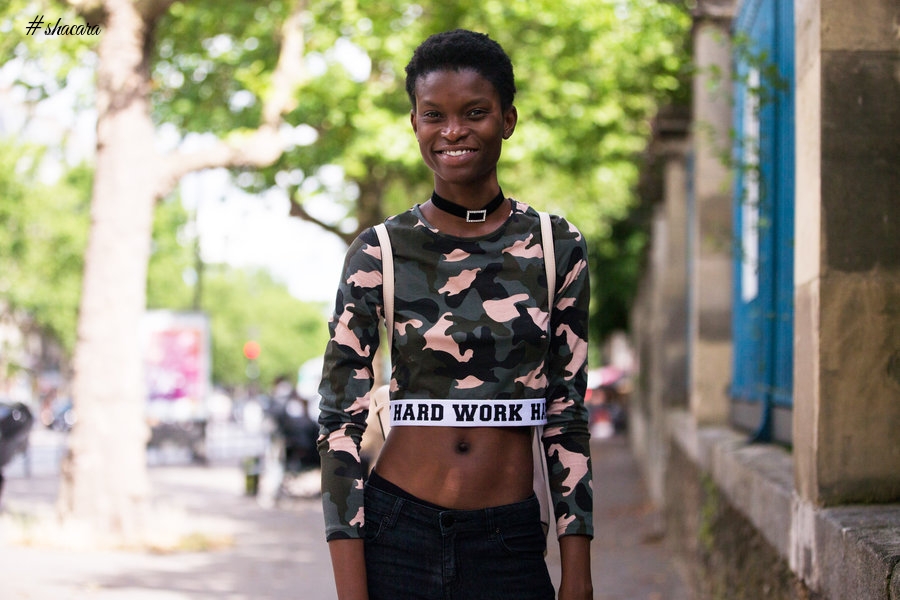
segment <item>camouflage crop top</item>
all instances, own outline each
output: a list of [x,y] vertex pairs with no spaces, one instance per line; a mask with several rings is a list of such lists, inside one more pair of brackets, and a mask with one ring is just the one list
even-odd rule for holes
[[[548,335],[548,294],[538,213],[526,205],[513,200],[513,211],[504,225],[486,237],[458,238],[442,234],[425,221],[418,206],[385,221],[393,244],[396,283],[391,398],[490,399],[547,398],[547,423],[543,434],[558,536],[574,534],[592,535],[592,490],[588,419],[585,403],[589,289],[585,241],[578,230],[560,217],[552,217],[557,265],[556,297]],[[367,229],[354,241],[347,253],[330,326],[331,339],[327,345],[321,387],[319,450],[322,458],[323,502],[327,540],[362,537],[364,474],[359,453],[373,381],[373,357],[378,346],[382,309],[381,251],[374,229]]]

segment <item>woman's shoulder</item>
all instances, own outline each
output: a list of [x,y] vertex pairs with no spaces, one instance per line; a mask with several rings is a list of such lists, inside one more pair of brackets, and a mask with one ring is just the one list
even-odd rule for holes
[[429,224],[423,219],[418,203],[405,211],[386,218],[384,222],[389,232],[410,231],[431,229]]
[[[391,235],[400,230],[413,228],[422,224],[412,209],[402,213],[388,217],[381,224],[386,226]],[[376,226],[369,226],[360,231],[351,244],[351,249],[359,249],[372,246],[376,247],[380,246],[379,238],[376,230]]]
[[[551,212],[549,215],[554,238],[555,242],[573,242],[578,244],[583,242],[583,237],[577,226],[561,215]],[[514,200],[514,212],[520,214],[524,220],[529,221],[529,226],[540,228],[540,212],[531,206],[519,200]]]

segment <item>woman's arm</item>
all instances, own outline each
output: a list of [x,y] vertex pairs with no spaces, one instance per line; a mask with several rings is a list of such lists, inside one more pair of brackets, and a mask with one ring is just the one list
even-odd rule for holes
[[331,336],[325,352],[322,380],[319,391],[321,397],[318,421],[320,428],[318,443],[322,470],[322,500],[328,541],[349,538],[362,538],[364,522],[363,501],[363,483],[365,475],[360,456],[360,442],[366,427],[370,390],[373,382],[372,359],[379,343],[379,322],[381,318],[381,258],[376,235],[370,228],[354,242],[348,251],[335,303],[335,312],[329,324]]
[[550,475],[550,487],[557,519],[561,564],[561,577],[558,600],[588,600],[594,597],[591,576],[590,543],[593,533],[592,511],[593,503],[588,417],[584,401],[586,382],[588,305],[590,297],[586,246],[579,231],[560,218],[554,228],[557,250],[557,295],[551,315],[552,338],[548,372],[548,420],[543,439]]
[[561,581],[558,596],[559,600],[591,600],[593,596],[591,573],[590,546],[590,538],[583,535],[568,535],[559,538],[561,563]]
[[333,568],[338,600],[368,600],[365,560],[363,547],[365,543],[360,539],[338,539],[328,543]]

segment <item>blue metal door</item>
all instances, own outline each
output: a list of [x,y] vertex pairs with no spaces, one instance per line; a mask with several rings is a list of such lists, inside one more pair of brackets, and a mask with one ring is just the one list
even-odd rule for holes
[[793,338],[794,179],[794,58],[793,3],[785,0],[751,0],[743,3],[734,25],[735,109],[734,113],[735,145],[733,154],[735,170],[734,209],[734,276],[733,317],[734,359],[731,391],[734,424],[754,432],[755,439],[790,442],[790,412],[792,404]]

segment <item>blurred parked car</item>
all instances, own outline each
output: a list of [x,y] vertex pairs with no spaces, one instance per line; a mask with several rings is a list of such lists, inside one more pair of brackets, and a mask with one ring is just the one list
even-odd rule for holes
[[30,433],[34,419],[30,410],[26,405],[18,402],[5,402],[0,402],[0,493],[2,493],[3,481],[2,470],[13,458],[16,454],[27,452]]

